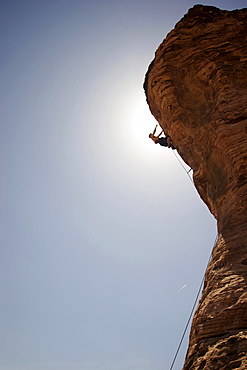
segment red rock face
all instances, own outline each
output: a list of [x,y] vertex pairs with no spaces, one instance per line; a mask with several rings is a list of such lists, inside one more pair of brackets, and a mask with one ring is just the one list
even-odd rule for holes
[[247,165],[247,9],[227,11],[208,6],[196,5],[182,18],[159,47],[146,75],[144,86],[150,110],[166,134],[170,136],[181,157],[193,170],[194,183],[201,197],[217,220],[218,228],[218,238],[206,276],[203,292],[192,323],[189,346],[183,370],[210,370],[247,369]]

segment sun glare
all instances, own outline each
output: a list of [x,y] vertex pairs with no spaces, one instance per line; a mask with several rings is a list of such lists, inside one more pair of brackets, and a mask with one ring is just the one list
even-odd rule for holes
[[[159,156],[159,152],[160,146],[154,144],[149,137],[149,134],[153,131],[156,124],[159,124],[152,115],[150,111],[147,103],[143,94],[141,97],[140,95],[133,99],[129,99],[128,104],[126,104],[127,108],[128,108],[125,113],[125,131],[124,138],[127,142],[128,147],[138,159],[141,155],[142,161],[144,156],[147,163],[150,159],[152,161]],[[157,128],[157,133],[160,133],[161,129]]]
[[[149,133],[152,132],[154,127],[157,123],[153,116],[152,116],[150,112],[147,104],[144,99],[141,99],[136,105],[133,109],[133,114],[132,118],[133,120],[132,125],[133,139],[137,141],[138,141],[139,145],[143,145],[147,146],[147,141],[142,140],[148,138]],[[148,141],[149,145],[150,141]]]

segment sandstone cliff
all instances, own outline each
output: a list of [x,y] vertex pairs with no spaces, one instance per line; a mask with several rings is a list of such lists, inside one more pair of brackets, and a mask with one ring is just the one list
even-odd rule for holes
[[206,274],[204,289],[192,322],[189,346],[183,370],[212,370],[247,369],[247,171],[246,167],[247,159],[247,9],[228,11],[209,6],[196,5],[182,18],[158,48],[146,75],[144,86],[148,104],[152,113],[166,133],[171,137],[181,157],[193,170],[194,183],[201,197],[217,220],[218,228],[218,240],[214,248],[211,261]]

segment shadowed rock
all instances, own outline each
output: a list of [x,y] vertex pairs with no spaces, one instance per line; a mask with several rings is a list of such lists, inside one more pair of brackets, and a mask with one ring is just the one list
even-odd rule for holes
[[218,240],[214,248],[212,258],[206,274],[204,289],[192,323],[189,346],[183,370],[214,370],[247,369],[247,165],[247,9],[228,11],[209,6],[196,5],[181,19],[158,48],[146,75],[144,87],[150,110],[166,134],[170,136],[181,157],[193,170],[194,183],[201,197],[217,220],[218,230]]

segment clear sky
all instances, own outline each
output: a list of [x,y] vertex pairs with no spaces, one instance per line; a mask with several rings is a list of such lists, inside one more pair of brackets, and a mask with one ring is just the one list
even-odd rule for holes
[[[156,124],[146,104],[142,85],[146,71],[156,49],[166,35],[196,1],[184,0],[0,0],[1,31],[1,161],[1,254],[0,262],[1,282],[0,329],[1,335],[0,370],[162,370],[169,369],[186,323],[204,272],[216,234],[215,220],[200,199],[189,178],[171,150],[156,145],[147,137]],[[203,3],[227,9],[241,8],[247,5],[245,1],[212,0]],[[174,368],[180,370],[185,356],[187,336]]]

